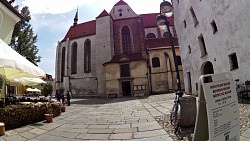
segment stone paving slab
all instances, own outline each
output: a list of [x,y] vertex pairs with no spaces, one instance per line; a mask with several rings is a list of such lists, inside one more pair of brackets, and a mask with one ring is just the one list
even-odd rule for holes
[[114,139],[118,139],[123,140],[132,139],[133,137],[133,133],[119,133],[115,134],[111,134],[109,139],[113,140]]
[[135,139],[140,138],[147,138],[156,136],[167,135],[166,131],[164,129],[160,129],[160,130],[146,131],[142,132],[138,132],[134,133],[134,137]]
[[93,140],[104,140],[102,139],[107,140],[108,140],[110,136],[110,134],[81,134],[76,137],[78,139]]

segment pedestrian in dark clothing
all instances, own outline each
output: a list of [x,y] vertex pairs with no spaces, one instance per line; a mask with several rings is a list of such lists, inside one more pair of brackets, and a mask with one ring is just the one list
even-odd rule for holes
[[64,93],[62,93],[61,96],[63,107],[65,104],[65,100]]
[[56,93],[56,97],[58,102],[62,101],[61,100],[61,96],[59,90],[57,88]]
[[67,101],[67,106],[71,106],[70,105],[71,94],[69,90],[68,90],[66,95]]

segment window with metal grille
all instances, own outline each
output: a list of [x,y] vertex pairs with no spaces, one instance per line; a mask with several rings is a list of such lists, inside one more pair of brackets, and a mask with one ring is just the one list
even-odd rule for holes
[[90,73],[91,71],[91,41],[88,39],[87,39],[84,44],[84,73]]
[[71,74],[76,74],[77,72],[77,44],[75,41],[72,46],[71,57]]
[[158,67],[160,67],[160,61],[158,57],[154,57],[153,59],[152,57],[152,66],[153,68]]
[[130,77],[130,71],[129,64],[121,64],[120,67],[120,76],[123,77]]
[[131,42],[130,31],[128,27],[129,26],[123,26],[122,29],[122,39],[123,53],[126,54],[131,53],[132,52],[131,47]]

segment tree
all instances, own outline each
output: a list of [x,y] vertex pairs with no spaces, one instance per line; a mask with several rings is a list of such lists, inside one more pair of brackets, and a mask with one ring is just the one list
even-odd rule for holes
[[[21,21],[16,24],[14,29],[10,46],[20,54],[26,58],[28,60],[34,64],[37,65],[38,62],[40,62],[41,57],[37,55],[38,51],[37,47],[35,44],[37,41],[37,35],[35,35],[32,27],[30,23],[29,25],[29,22],[31,19],[30,13],[28,7],[26,6],[24,7],[23,7],[21,11],[21,15],[24,17]],[[15,8],[18,9],[18,6]]]

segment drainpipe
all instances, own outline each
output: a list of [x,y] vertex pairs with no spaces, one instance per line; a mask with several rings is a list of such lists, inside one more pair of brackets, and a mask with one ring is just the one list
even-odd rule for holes
[[149,72],[148,75],[149,82],[150,90],[150,94],[152,94],[152,83],[151,72],[150,59],[149,54],[149,50],[147,46],[146,51],[146,53],[148,57],[147,66]]

